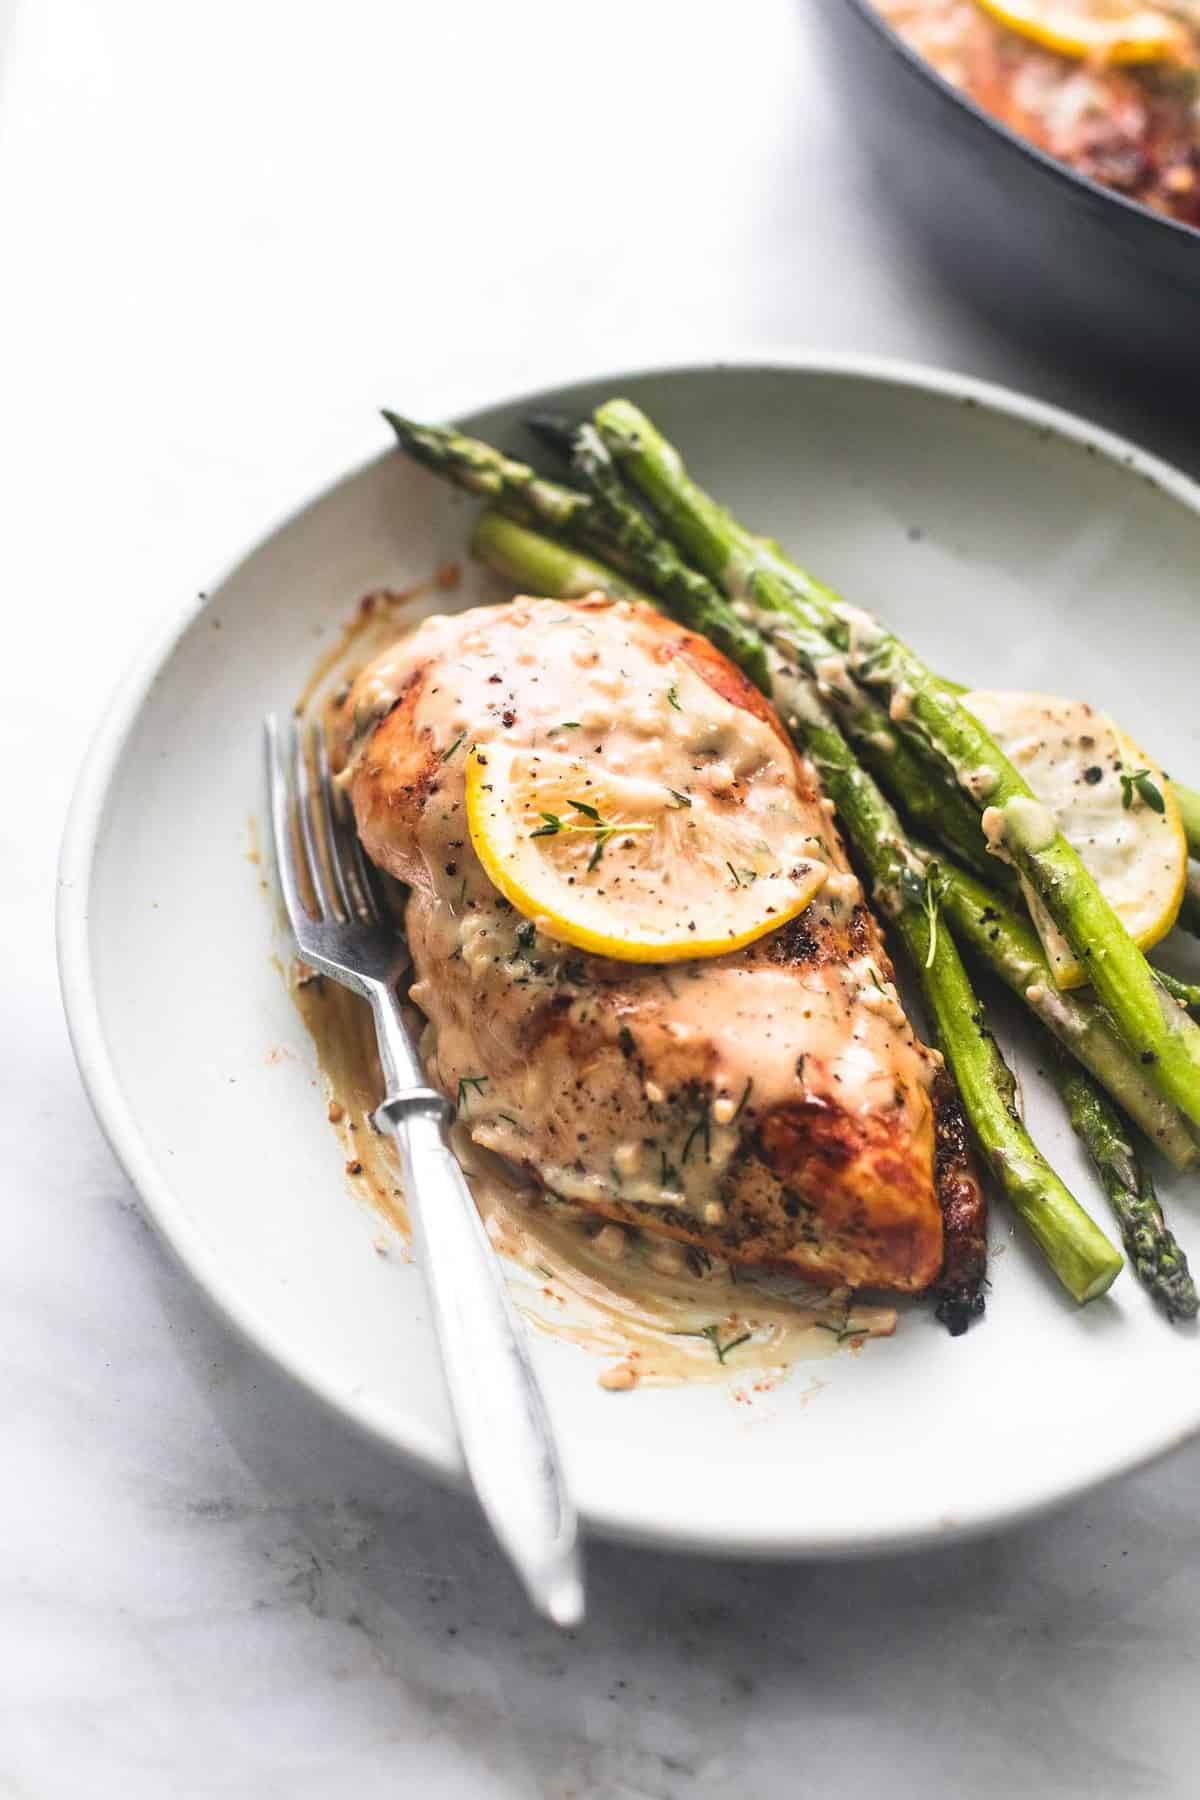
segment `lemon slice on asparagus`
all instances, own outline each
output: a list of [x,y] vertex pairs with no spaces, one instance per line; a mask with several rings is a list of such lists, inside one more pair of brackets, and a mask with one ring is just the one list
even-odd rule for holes
[[[1178,807],[1161,769],[1118,727],[1083,702],[1038,693],[979,691],[964,695],[962,704],[984,725],[1045,806],[1085,864],[1134,941],[1145,951],[1157,942],[1174,926],[1187,876],[1187,846]],[[1089,978],[1035,894],[1026,886],[1026,901],[1061,988],[1084,985]]]
[[1188,38],[1178,22],[1164,10],[1123,0],[979,0],[979,4],[998,22],[1032,42],[1066,56],[1102,64],[1151,62],[1186,59]]
[[745,946],[802,912],[830,872],[807,828],[812,819],[797,795],[775,788],[768,806],[713,794],[697,781],[687,793],[664,786],[648,777],[618,775],[593,762],[491,743],[473,750],[466,767],[466,812],[473,846],[491,883],[547,936],[595,954],[628,961],[663,962],[716,956]]

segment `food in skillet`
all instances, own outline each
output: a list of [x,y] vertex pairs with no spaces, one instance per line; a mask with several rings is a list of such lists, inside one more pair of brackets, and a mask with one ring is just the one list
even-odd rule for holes
[[[946,1260],[938,1284],[944,1317],[958,1330],[978,1305],[982,1210],[966,1151],[968,1135],[1061,1285],[1080,1303],[1104,1293],[1122,1268],[1121,1256],[1043,1157],[1024,1128],[1018,1095],[965,966],[964,955],[1007,984],[1035,1019],[1070,1119],[1099,1174],[1136,1273],[1169,1319],[1195,1316],[1198,1302],[1184,1255],[1164,1219],[1136,1145],[1139,1133],[1182,1170],[1200,1150],[1200,991],[1149,964],[1144,953],[1176,925],[1200,925],[1193,854],[1200,854],[1200,796],[1172,782],[1110,722],[1080,703],[1043,695],[970,694],[940,677],[881,623],[806,575],[776,544],[749,531],[692,482],[678,453],[628,401],[608,401],[585,423],[538,418],[533,429],[568,459],[580,486],[566,487],[476,440],[388,415],[405,452],[490,503],[474,526],[473,552],[507,581],[586,606],[636,628],[648,651],[660,631],[663,661],[692,661],[686,635],[636,604],[643,599],[718,646],[764,695],[801,756],[796,796],[817,777],[877,907],[917,979],[944,1066],[934,1085],[938,1131],[934,1163]],[[372,854],[412,881],[415,791],[435,784],[480,729],[502,744],[512,725],[477,726],[478,706],[434,761],[440,728],[414,757],[405,699],[423,679],[407,663],[409,688],[385,671],[350,697],[347,733],[370,732],[351,781],[361,830]],[[562,787],[567,803],[540,807],[502,754],[501,800],[479,793],[469,829],[494,888],[533,928],[531,946],[561,930],[563,907],[532,898],[554,891],[529,853],[541,828],[552,848],[567,823],[600,862],[629,830],[625,853],[638,861],[642,815],[610,813]],[[794,995],[823,968],[846,970],[867,942],[881,979],[879,1011],[892,1007],[891,967],[880,964],[869,920],[849,960],[834,936],[816,957],[788,953],[845,879],[838,840],[812,826],[830,874],[797,915],[730,956],[750,968],[779,949]],[[711,1202],[729,1211],[701,1221],[734,1243],[749,1222],[748,1255],[762,1255],[755,1181],[739,1192],[740,1158],[753,1156],[814,1206],[809,1142],[788,1140],[781,1164],[759,1119],[723,1146],[737,1179]],[[843,1223],[884,1219],[888,1202],[858,1126],[850,1124],[857,1211],[825,1213],[816,1229],[831,1274],[851,1281]],[[740,1094],[710,1087],[687,1132],[739,1124]],[[366,758],[399,714],[393,771],[357,793]],[[902,1160],[909,1175],[923,1167],[919,1126],[906,1093]],[[606,1001],[598,968],[579,1003],[592,1031]],[[709,1007],[702,1036],[720,1069],[728,1038]],[[494,1030],[495,1003],[470,1013],[471,1050]],[[528,831],[496,830],[489,805],[507,813],[523,804]],[[517,844],[521,870],[506,894],[497,857]],[[613,986],[625,995],[650,973],[626,961]],[[587,1065],[576,1047],[560,1065],[564,1088]],[[434,970],[431,1012],[450,1009],[444,979]],[[797,1227],[797,1261],[816,1265]],[[597,1203],[620,1208],[612,1183]]]
[[971,1299],[982,1275],[983,1202],[935,1056],[915,1038],[894,985],[892,966],[813,775],[759,691],[706,639],[674,624],[645,603],[596,594],[580,600],[529,598],[430,620],[363,670],[344,704],[343,763],[360,835],[371,858],[410,888],[405,919],[428,1068],[478,1143],[524,1168],[554,1196],[592,1214],[673,1238],[734,1263],[785,1263],[815,1284],[920,1291],[935,1283],[945,1261],[934,1105],[942,1118],[941,1191],[957,1205],[952,1262],[969,1231],[971,1267],[956,1272]]
[[1190,0],[1146,4],[1141,0],[874,0],[879,12],[942,76],[1010,128],[1082,174],[1138,202],[1191,225],[1200,225],[1200,7]]

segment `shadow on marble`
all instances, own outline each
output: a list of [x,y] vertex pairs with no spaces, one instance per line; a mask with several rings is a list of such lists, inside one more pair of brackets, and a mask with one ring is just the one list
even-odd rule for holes
[[1141,1647],[1195,1660],[1195,1617],[1200,1601],[1200,1531],[1193,1499],[1200,1476],[1200,1444],[1052,1518],[985,1541],[875,1560],[786,1566],[724,1562],[595,1544],[589,1553],[590,1619],[566,1638],[532,1618],[470,1501],[439,1489],[349,1428],[232,1337],[195,1289],[158,1255],[158,1282],[181,1362],[246,1474],[227,1492],[188,1491],[182,1501],[195,1523],[234,1536],[244,1557],[249,1606],[307,1615],[352,1708],[400,1695],[477,1770],[482,1791],[585,1796],[708,1794],[736,1779],[757,1797],[801,1793],[786,1771],[802,1763],[822,1793],[844,1771],[847,1752],[902,1794],[959,1790],[951,1771],[984,1795],[1019,1782],[1038,1795],[1170,1796],[1190,1754],[1190,1721],[1160,1718],[1156,1669],[1140,1661]]

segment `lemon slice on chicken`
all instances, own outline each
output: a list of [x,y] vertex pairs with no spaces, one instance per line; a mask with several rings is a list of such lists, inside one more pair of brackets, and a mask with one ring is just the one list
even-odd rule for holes
[[[1031,692],[976,691],[965,695],[962,704],[984,725],[1056,820],[1136,944],[1145,951],[1173,927],[1183,895],[1187,872],[1187,846],[1178,807],[1161,769],[1119,728],[1084,702]],[[1089,978],[1036,895],[1024,884],[1026,901],[1061,988],[1082,986]]]
[[491,883],[547,936],[595,954],[627,961],[664,962],[716,956],[745,946],[802,912],[830,872],[806,826],[805,808],[798,796],[776,793],[770,806],[758,807],[713,794],[698,784],[686,794],[644,777],[617,775],[597,763],[490,743],[473,750],[466,767],[466,812],[473,846]]
[[1188,48],[1187,36],[1179,23],[1164,10],[1126,0],[979,0],[980,6],[1000,23],[1032,42],[1063,55],[1100,64],[1153,62],[1186,59]]

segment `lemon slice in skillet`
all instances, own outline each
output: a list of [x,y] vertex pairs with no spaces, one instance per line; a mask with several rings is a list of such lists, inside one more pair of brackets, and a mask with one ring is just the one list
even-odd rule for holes
[[618,776],[597,763],[492,743],[473,750],[466,767],[466,811],[473,846],[492,884],[547,936],[595,954],[634,962],[665,962],[716,956],[743,947],[799,914],[819,891],[829,872],[808,829],[812,817],[798,797],[776,792],[767,808],[713,794],[698,782],[685,794],[644,777]]
[[[1145,951],[1172,928],[1180,907],[1187,875],[1187,846],[1178,807],[1161,769],[1117,726],[1082,702],[1037,693],[982,691],[964,694],[962,704],[984,725],[1054,817],[1059,828],[1078,853],[1135,942]],[[1061,988],[1082,986],[1088,977],[1037,897],[1026,886],[1026,901]]]
[[1188,51],[1187,34],[1168,12],[1130,0],[978,0],[979,5],[1001,24],[1030,41],[1068,57],[1100,63],[1138,63],[1185,59]]

